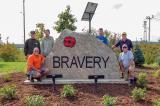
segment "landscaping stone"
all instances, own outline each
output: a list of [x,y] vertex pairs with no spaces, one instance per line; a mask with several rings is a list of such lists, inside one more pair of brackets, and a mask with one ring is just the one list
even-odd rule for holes
[[[104,44],[94,36],[90,35],[87,33],[79,33],[73,32],[69,30],[65,30],[60,34],[59,38],[57,38],[53,48],[53,50],[46,58],[45,66],[49,68],[50,72],[50,73],[57,74],[61,74],[63,75],[63,79],[88,79],[88,75],[105,75],[105,79],[120,79],[119,68],[118,61],[117,63],[117,58],[114,52],[109,47]],[[67,41],[63,41],[67,38],[71,38],[68,45],[64,43],[68,42]],[[53,60],[53,56],[54,58],[54,63]],[[74,41],[73,43],[71,42]]]

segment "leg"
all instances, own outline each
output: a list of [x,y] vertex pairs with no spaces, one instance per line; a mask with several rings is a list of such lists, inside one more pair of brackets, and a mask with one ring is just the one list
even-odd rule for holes
[[124,78],[124,74],[125,70],[122,62],[119,62],[120,70],[121,76],[122,74],[121,78]]
[[48,75],[49,71],[49,69],[47,68],[43,68],[45,69],[41,70],[41,75],[44,76]]

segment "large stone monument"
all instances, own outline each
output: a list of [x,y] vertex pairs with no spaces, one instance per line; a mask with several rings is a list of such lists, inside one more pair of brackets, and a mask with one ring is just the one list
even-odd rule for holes
[[73,80],[84,80],[88,79],[88,75],[104,75],[106,80],[107,79],[113,80],[116,79],[120,80],[119,67],[115,53],[107,46],[94,36],[90,35],[86,33],[79,33],[73,32],[69,30],[64,30],[56,40],[55,45],[54,43],[53,51],[46,57],[46,61],[45,65],[49,68],[50,72],[50,73],[57,74],[62,74],[63,76],[63,80],[68,80],[66,79]]

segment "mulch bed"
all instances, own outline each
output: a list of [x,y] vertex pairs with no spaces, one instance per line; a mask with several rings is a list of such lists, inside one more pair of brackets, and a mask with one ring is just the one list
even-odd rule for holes
[[151,77],[151,73],[154,71],[150,69],[136,69],[137,74],[141,71],[147,71],[148,75],[149,84],[147,86],[147,93],[144,100],[137,102],[134,101],[131,96],[131,91],[132,91],[134,87],[131,87],[125,84],[98,84],[98,88],[96,92],[94,89],[94,85],[92,84],[74,84],[75,89],[76,87],[77,92],[75,96],[71,98],[65,98],[60,96],[62,89],[63,85],[57,85],[56,88],[57,91],[53,93],[52,86],[53,85],[27,85],[22,82],[26,79],[24,73],[13,73],[12,76],[12,80],[8,82],[4,82],[2,78],[0,76],[0,87],[2,87],[5,85],[12,84],[16,85],[17,93],[17,98],[13,100],[4,100],[1,96],[0,99],[0,106],[25,106],[25,99],[27,96],[34,95],[40,95],[44,97],[45,99],[45,106],[103,106],[102,99],[103,95],[108,95],[112,96],[117,97],[117,99],[116,106],[152,106],[153,102],[157,99],[160,98],[160,79],[158,79]]

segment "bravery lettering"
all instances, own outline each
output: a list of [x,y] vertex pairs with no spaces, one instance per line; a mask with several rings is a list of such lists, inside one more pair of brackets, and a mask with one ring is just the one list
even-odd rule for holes
[[77,56],[70,57],[64,56],[53,56],[53,68],[70,68],[74,67],[79,68],[95,68],[97,65],[97,68],[106,68],[108,60],[109,60],[109,55],[108,57],[106,56],[107,57],[93,56],[85,56],[81,57]]

